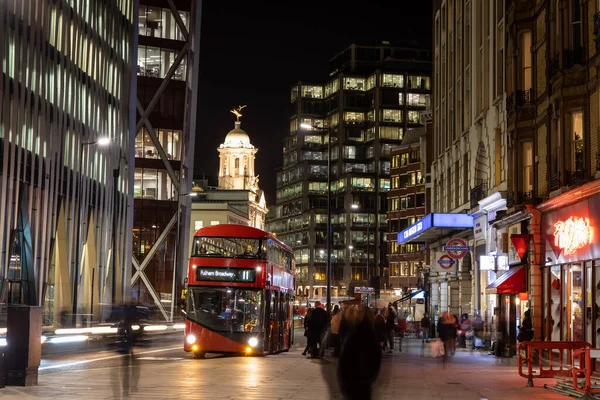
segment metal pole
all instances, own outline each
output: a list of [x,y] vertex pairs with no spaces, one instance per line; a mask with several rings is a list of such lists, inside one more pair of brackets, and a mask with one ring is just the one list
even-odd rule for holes
[[[367,211],[367,257],[366,266],[367,282],[367,286],[370,286],[369,271],[370,246],[370,237],[369,233],[370,223],[370,214],[368,208]],[[369,302],[370,298],[369,293],[367,293],[367,307],[369,306]]]
[[93,268],[92,271],[91,287],[90,312],[91,318],[90,322],[92,322],[94,319],[93,307],[94,297],[94,293],[95,273],[95,268]]
[[[116,304],[116,287],[117,255],[117,237],[118,239],[117,230],[118,192],[118,180],[120,173],[119,167],[120,165],[120,158],[118,168],[113,170],[113,190],[114,194],[113,215],[113,238],[112,261],[111,288],[111,300],[112,304]],[[126,277],[122,277],[123,282]]]
[[331,310],[331,250],[332,240],[331,233],[332,235],[331,216],[331,158],[332,154],[331,149],[331,128],[328,128],[328,145],[327,176],[327,249],[327,257],[326,280],[327,287],[326,292],[327,298],[326,303],[326,307],[328,314]]
[[72,326],[76,327],[77,322],[78,304],[78,292],[79,276],[81,253],[81,214],[83,206],[82,196],[83,198],[83,176],[82,167],[84,142],[81,142],[81,150],[79,160],[79,165],[78,172],[80,177],[79,182],[78,198],[77,200],[78,204],[76,229],[75,258],[75,265],[73,273],[73,292],[72,315]]
[[173,322],[174,318],[175,306],[176,298],[176,284],[178,267],[178,263],[179,251],[178,251],[180,231],[180,223],[181,201],[182,195],[178,193],[177,204],[177,217],[175,242],[174,257],[174,261],[172,281],[171,303],[170,318],[170,322]]

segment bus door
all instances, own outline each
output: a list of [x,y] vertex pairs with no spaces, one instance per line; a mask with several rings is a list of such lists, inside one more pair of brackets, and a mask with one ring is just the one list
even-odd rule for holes
[[279,339],[278,342],[279,346],[278,350],[282,350],[286,347],[285,345],[285,341],[286,321],[288,316],[287,309],[288,303],[286,300],[289,296],[282,293],[280,293],[279,309],[278,328],[278,335]]
[[279,292],[271,290],[267,290],[267,302],[268,306],[267,312],[268,318],[267,323],[268,329],[265,330],[266,338],[266,344],[265,349],[270,353],[276,352],[278,345],[278,328],[279,300]]

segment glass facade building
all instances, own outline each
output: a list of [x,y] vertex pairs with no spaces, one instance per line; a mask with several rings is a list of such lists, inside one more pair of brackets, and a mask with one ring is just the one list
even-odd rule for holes
[[[3,33],[0,39],[0,57],[2,64],[0,89],[0,304],[18,303],[43,306],[44,325],[80,324],[105,317],[99,304],[109,304],[122,298],[129,286],[126,278],[131,262],[129,256],[131,211],[130,140],[135,120],[131,99],[134,79],[131,60],[135,57],[134,0],[62,0],[12,0],[0,2],[0,24]],[[111,140],[107,144],[98,140],[106,137]]]
[[[315,83],[300,82],[291,89],[291,106],[290,133],[285,139],[282,168],[277,175],[276,205],[269,214],[267,228],[294,249],[297,263],[297,275],[298,295],[311,300],[323,300],[326,295],[327,237],[327,194],[331,191],[331,216],[332,234],[331,249],[332,295],[334,299],[353,295],[355,287],[370,283],[383,289],[384,283],[388,283],[389,268],[386,256],[387,207],[386,195],[390,188],[390,155],[392,148],[401,144],[404,133],[409,128],[420,126],[419,113],[425,109],[431,90],[431,58],[429,50],[391,45],[385,42],[380,45],[352,45],[330,60],[330,73],[327,81]],[[328,147],[331,147],[331,168],[328,172]],[[330,171],[330,187],[326,186]]]
[[134,202],[132,287],[131,295],[134,301],[152,307],[155,311],[154,317],[170,320],[177,314],[179,293],[182,287],[187,266],[190,204],[185,194],[190,192],[192,175],[195,121],[200,20],[200,2],[193,0],[176,0],[171,3],[165,0],[139,0],[138,19],[137,97],[141,109],[137,115],[137,124],[134,144],[135,164],[133,187]]

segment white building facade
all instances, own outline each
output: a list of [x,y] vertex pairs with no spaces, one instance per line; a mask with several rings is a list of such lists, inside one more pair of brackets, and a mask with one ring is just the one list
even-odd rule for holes
[[[495,250],[495,229],[489,229],[488,208],[493,214],[506,208],[502,193],[506,193],[507,160],[506,119],[504,2],[500,0],[485,2],[469,0],[447,0],[435,2],[434,8],[434,53],[433,118],[434,130],[432,138],[431,183],[430,205],[433,213],[469,214],[474,217],[474,229],[459,229],[447,231],[429,242],[429,256],[431,300],[431,311],[436,315],[447,310],[457,314],[480,314],[485,318],[486,311],[485,288],[491,277],[479,271],[479,257]],[[443,246],[454,237],[462,238],[472,249],[450,269],[442,269],[437,261],[445,254]],[[484,229],[486,234],[482,235],[479,229]]]

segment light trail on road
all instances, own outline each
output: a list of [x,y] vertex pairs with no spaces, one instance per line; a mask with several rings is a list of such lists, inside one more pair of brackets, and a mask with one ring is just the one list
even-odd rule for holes
[[[112,356],[96,358],[92,359],[65,363],[39,367],[40,371],[44,370],[64,368],[96,362],[103,361],[120,358],[128,355],[126,354],[118,354]],[[136,355],[149,354],[175,350],[179,350],[183,347],[179,346],[177,347],[160,349],[144,351],[135,353]]]

